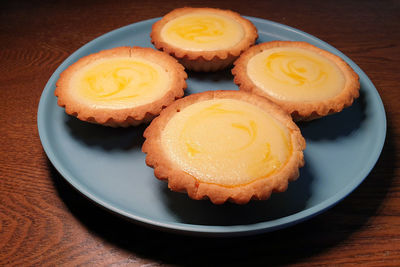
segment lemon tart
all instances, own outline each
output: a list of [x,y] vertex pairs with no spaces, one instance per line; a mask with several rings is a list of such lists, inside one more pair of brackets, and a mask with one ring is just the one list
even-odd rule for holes
[[289,182],[299,178],[299,168],[304,165],[303,152],[305,145],[305,141],[301,134],[299,129],[288,114],[280,109],[277,105],[262,97],[245,92],[237,91],[206,91],[206,92],[190,95],[176,101],[161,112],[160,116],[154,119],[144,133],[145,141],[141,150],[147,154],[146,159],[147,165],[153,167],[155,175],[159,180],[166,180],[171,191],[187,192],[190,197],[197,200],[207,198],[217,205],[229,201],[243,205],[253,199],[261,200],[269,198],[271,192],[282,192],[286,190]]
[[58,98],[58,105],[64,107],[68,114],[75,116],[80,120],[114,127],[135,125],[149,121],[159,114],[162,108],[168,105],[176,99],[182,97],[185,89],[187,76],[182,65],[177,62],[174,58],[162,52],[150,48],[132,47],[119,47],[102,51],[82,58],[62,72],[56,84],[55,94]]
[[310,120],[341,111],[345,107],[350,106],[359,95],[359,77],[348,64],[336,55],[305,42],[285,41],[271,41],[254,46],[241,55],[239,59],[234,63],[235,67],[232,70],[234,81],[240,89],[258,94],[271,100],[278,104],[292,116],[294,120]]
[[234,11],[211,8],[192,8],[186,7],[176,9],[167,14],[160,20],[153,24],[151,35],[151,39],[156,48],[164,51],[177,58],[187,69],[197,71],[216,71],[227,67],[245,50],[255,43],[258,36],[256,27],[248,20],[244,18]]

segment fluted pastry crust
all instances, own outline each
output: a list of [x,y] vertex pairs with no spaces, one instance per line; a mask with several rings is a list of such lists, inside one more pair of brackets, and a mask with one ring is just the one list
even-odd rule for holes
[[[289,182],[297,179],[299,175],[299,168],[304,165],[303,151],[305,148],[305,141],[301,134],[299,129],[288,114],[280,109],[277,105],[262,97],[242,91],[206,91],[206,92],[190,95],[176,101],[161,112],[160,116],[154,119],[144,133],[145,141],[141,150],[147,154],[146,161],[147,165],[154,168],[154,173],[157,178],[168,182],[168,186],[172,191],[185,192],[192,198],[197,200],[209,198],[214,204],[221,204],[228,201],[240,204],[244,204],[253,199],[258,200],[268,199],[272,192],[282,192],[286,190]],[[289,157],[285,165],[277,171],[266,177],[262,177],[244,184],[229,186],[216,183],[208,183],[200,180],[180,168],[174,159],[170,157],[168,151],[163,150],[162,135],[169,121],[177,114],[191,105],[203,101],[214,99],[237,99],[256,106],[270,114],[285,127],[288,129],[292,152]]]
[[[197,8],[186,7],[175,9],[167,14],[160,20],[152,25],[151,40],[155,47],[173,56],[178,59],[180,63],[190,70],[208,72],[220,70],[230,66],[233,62],[240,54],[254,44],[258,36],[256,27],[248,20],[244,18],[234,11],[211,8]],[[227,49],[211,51],[192,51],[178,47],[164,41],[161,35],[161,32],[164,26],[170,21],[181,16],[197,12],[203,11],[223,15],[232,18],[242,26],[244,31],[244,36],[240,42]]]
[[[279,105],[291,115],[295,121],[307,120],[311,120],[334,113],[340,112],[346,107],[350,106],[359,95],[359,77],[347,63],[339,57],[327,51],[305,42],[293,41],[272,41],[259,44],[252,47],[243,53],[234,63],[234,67],[231,72],[234,76],[234,82],[238,85],[240,90],[254,93],[265,97]],[[316,53],[334,62],[343,74],[345,81],[344,86],[340,93],[332,97],[319,101],[294,101],[278,99],[269,94],[254,83],[248,75],[247,68],[249,60],[257,54],[275,47],[292,47],[305,49]]]
[[[177,62],[174,58],[165,53],[150,48],[134,47],[117,47],[86,56],[80,59],[75,63],[68,67],[65,71],[60,74],[60,77],[56,84],[55,94],[58,98],[58,105],[65,108],[67,114],[74,116],[83,121],[114,127],[125,127],[133,125],[137,125],[144,122],[148,122],[160,113],[163,108],[171,103],[176,99],[182,97],[187,86],[185,80],[187,76],[182,65]],[[131,58],[131,57],[144,59],[157,64],[167,71],[170,78],[170,86],[163,96],[153,101],[139,106],[127,107],[123,105],[119,108],[97,107],[89,104],[72,92],[72,78],[76,75],[87,65],[99,60],[117,58]]]

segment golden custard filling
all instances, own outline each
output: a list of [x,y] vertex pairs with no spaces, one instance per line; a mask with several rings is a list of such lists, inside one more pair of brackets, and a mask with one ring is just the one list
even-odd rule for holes
[[140,58],[111,58],[100,60],[90,64],[82,69],[73,79],[74,94],[85,101],[97,107],[119,108],[124,107],[132,107],[142,105],[153,101],[163,96],[167,91],[169,87],[169,77],[167,71],[159,65],[150,61]]
[[163,148],[169,154],[170,158],[186,172],[202,182],[211,183],[227,186],[236,186],[246,184],[258,179],[268,177],[283,167],[288,160],[292,152],[292,148],[289,131],[287,128],[265,111],[258,107],[243,101],[231,99],[215,99],[195,103],[177,112],[166,125],[161,137]]
[[177,47],[192,51],[212,51],[230,48],[240,42],[243,38],[245,33],[241,24],[234,19],[227,16],[208,12],[197,12],[195,13],[183,15],[169,21],[163,28],[161,32],[162,39],[166,42]]
[[256,86],[260,88],[273,97],[281,100],[296,101],[318,101],[330,98],[339,94],[345,86],[345,79],[343,73],[335,63],[327,58],[314,52],[305,49],[292,47],[277,47],[269,49],[257,54],[249,60],[247,67],[247,74]]

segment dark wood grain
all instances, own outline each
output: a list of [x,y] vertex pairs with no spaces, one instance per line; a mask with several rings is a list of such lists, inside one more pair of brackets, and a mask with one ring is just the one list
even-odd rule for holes
[[[262,265],[320,266],[325,265],[400,266],[400,176],[398,152],[400,133],[400,5],[400,1],[289,1],[285,0],[257,1],[253,0],[183,1],[174,0],[161,2],[129,1],[1,1],[0,6],[0,199],[0,266],[77,266],[116,266],[219,265]],[[303,30],[335,46],[358,64],[370,78],[378,90],[385,106],[388,122],[387,137],[381,157],[372,172],[359,187],[337,206],[310,220],[289,228],[261,235],[235,238],[217,238],[191,237],[149,229],[125,220],[98,207],[75,191],[57,172],[46,157],[38,136],[36,114],[41,93],[46,83],[59,64],[74,51],[94,38],[112,30],[138,21],[161,16],[173,8],[182,6],[206,6],[232,9],[242,14],[272,20]]]

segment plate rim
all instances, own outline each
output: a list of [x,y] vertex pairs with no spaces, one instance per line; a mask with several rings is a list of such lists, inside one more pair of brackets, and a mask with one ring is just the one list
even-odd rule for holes
[[349,183],[343,188],[327,199],[313,206],[290,215],[268,221],[264,221],[250,224],[232,225],[227,226],[217,225],[205,225],[188,223],[172,222],[167,222],[138,215],[127,212],[103,200],[85,188],[63,165],[55,155],[53,149],[51,148],[46,129],[45,116],[44,112],[49,101],[50,95],[54,90],[51,88],[54,86],[59,74],[75,59],[77,54],[88,49],[92,45],[107,39],[113,35],[129,29],[152,23],[160,18],[153,18],[133,23],[113,30],[101,35],[85,44],[79,48],[66,58],[57,68],[53,73],[43,89],[38,106],[37,119],[37,123],[40,141],[49,160],[62,177],[83,195],[100,206],[112,212],[130,219],[139,224],[160,230],[195,235],[224,236],[234,236],[254,234],[273,231],[291,226],[309,219],[322,213],[334,206],[345,198],[359,186],[364,181],[375,166],[383,149],[386,137],[387,125],[386,114],[383,103],[378,91],[369,78],[354,62],[339,50],[331,45],[312,35],[287,25],[265,19],[247,16],[243,16],[254,22],[270,25],[279,28],[280,31],[291,31],[328,48],[341,57],[359,74],[361,80],[365,82],[367,87],[371,88],[368,92],[373,94],[373,98],[380,109],[378,113],[382,117],[379,134],[379,139],[371,154],[367,167],[358,172],[358,176]]

